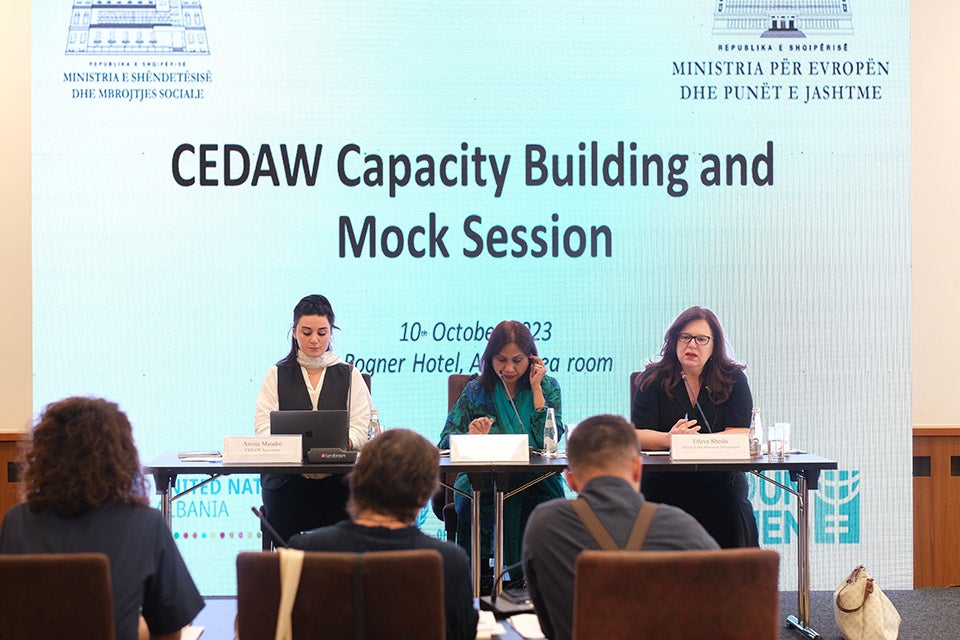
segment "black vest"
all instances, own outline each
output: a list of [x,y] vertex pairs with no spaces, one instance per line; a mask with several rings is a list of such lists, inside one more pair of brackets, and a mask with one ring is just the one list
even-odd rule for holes
[[[277,387],[279,410],[313,410],[307,386],[304,380],[300,365],[295,361],[291,363],[282,363],[277,365]],[[352,378],[351,365],[340,363],[327,367],[318,401],[317,409],[347,409]]]
[[[295,360],[291,363],[277,363],[277,389],[279,410],[313,410],[312,404],[300,365]],[[340,363],[327,367],[318,401],[317,409],[347,409],[352,377],[351,365]],[[291,476],[285,474],[261,474],[262,489],[278,489],[284,485]]]

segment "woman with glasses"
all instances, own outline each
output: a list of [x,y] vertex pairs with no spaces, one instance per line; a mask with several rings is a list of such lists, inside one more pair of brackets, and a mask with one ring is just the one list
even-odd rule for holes
[[[479,376],[469,381],[448,415],[439,442],[440,449],[448,449],[450,434],[527,434],[529,446],[542,451],[544,444],[544,423],[548,408],[553,408],[558,429],[558,440],[564,429],[561,416],[561,391],[556,379],[546,375],[546,367],[538,352],[531,332],[523,323],[516,321],[502,321],[492,330],[480,362]],[[524,526],[533,508],[540,503],[564,496],[560,476],[551,476],[504,501],[504,563],[510,566],[520,561],[520,548]],[[481,529],[483,568],[490,557],[493,523],[492,483],[481,491]],[[471,504],[468,499],[455,494],[458,528],[456,541],[470,553]],[[510,479],[508,491],[534,480],[538,474],[513,474]],[[455,488],[469,495],[472,488],[466,474],[460,474],[455,481]],[[482,582],[490,582],[496,576],[486,576]],[[516,581],[518,571],[510,577]]]
[[[259,434],[270,434],[270,412],[278,410],[350,409],[350,449],[359,449],[366,441],[372,405],[370,393],[360,373],[352,366],[342,362],[331,348],[332,331],[336,328],[333,308],[326,297],[314,294],[302,298],[294,308],[291,345],[289,353],[267,372],[256,402],[255,431]],[[262,495],[267,519],[284,539],[302,531],[332,524],[348,518],[346,509],[348,490],[342,475],[323,475],[265,474],[262,478]]]
[[[747,432],[751,415],[752,397],[743,366],[732,361],[726,353],[726,343],[721,325],[713,312],[703,307],[691,307],[679,315],[666,332],[660,360],[649,364],[638,377],[631,410],[631,419],[637,430],[638,441],[643,450],[669,450],[672,434],[732,432]],[[747,498],[748,486],[743,472],[712,471],[643,475],[641,489],[646,499],[680,507],[695,517],[723,548],[758,546],[758,530],[752,506]]]

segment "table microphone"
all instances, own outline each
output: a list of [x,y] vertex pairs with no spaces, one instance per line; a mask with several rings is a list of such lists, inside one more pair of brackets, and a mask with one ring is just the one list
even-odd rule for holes
[[498,585],[502,582],[504,575],[514,570],[522,567],[522,560],[506,567],[497,575],[492,588],[490,596],[491,600],[491,606],[496,603],[497,597]]
[[260,510],[255,507],[251,507],[251,511],[258,517],[266,530],[274,540],[277,546],[282,547],[286,547],[288,546],[284,540],[267,520]]
[[697,409],[702,417],[708,433],[713,433],[710,425],[703,411],[698,399],[698,396],[694,396],[693,392],[686,375],[682,369],[681,371],[681,376],[683,380],[689,396],[693,397],[696,409]]

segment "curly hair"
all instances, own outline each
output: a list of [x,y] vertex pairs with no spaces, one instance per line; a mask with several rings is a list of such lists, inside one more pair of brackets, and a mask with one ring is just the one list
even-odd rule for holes
[[50,509],[62,517],[77,516],[89,510],[114,504],[149,505],[147,484],[142,473],[138,452],[133,441],[131,425],[126,415],[116,404],[101,398],[70,397],[47,405],[33,430],[32,438],[25,453],[25,467],[22,477],[23,496],[32,511],[37,512]]
[[726,352],[726,338],[717,316],[709,309],[702,307],[690,307],[680,314],[666,331],[663,347],[661,351],[662,358],[657,362],[649,364],[637,379],[637,387],[643,391],[656,381],[660,381],[668,397],[673,400],[672,388],[681,381],[681,366],[676,353],[679,332],[688,324],[697,320],[703,320],[708,323],[713,334],[714,344],[712,356],[706,364],[701,375],[701,379],[707,389],[712,402],[719,404],[724,402],[728,399],[734,384],[733,375],[735,371],[745,369],[744,365],[735,362],[729,358]]
[[361,451],[356,467],[348,476],[350,491],[348,510],[352,518],[365,511],[391,516],[405,523],[413,522],[421,509],[428,502],[438,486],[439,480],[438,466],[439,453],[436,447],[419,434],[407,429],[388,429],[366,444]]

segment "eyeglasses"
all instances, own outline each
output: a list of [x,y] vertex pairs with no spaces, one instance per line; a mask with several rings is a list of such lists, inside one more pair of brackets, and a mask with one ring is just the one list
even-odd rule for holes
[[706,346],[710,342],[712,338],[706,335],[695,335],[687,333],[681,333],[677,335],[679,341],[684,344],[690,344],[691,341],[695,341],[698,346]]

